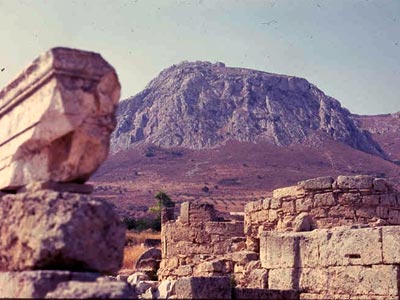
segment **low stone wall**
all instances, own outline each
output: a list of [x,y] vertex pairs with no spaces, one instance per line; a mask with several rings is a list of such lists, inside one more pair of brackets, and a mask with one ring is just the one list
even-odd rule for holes
[[213,206],[208,204],[198,204],[186,202],[181,205],[181,212],[177,221],[169,221],[163,224],[161,236],[162,242],[162,259],[158,273],[160,279],[168,278],[173,279],[186,276],[206,276],[226,274],[232,272],[233,267],[227,254],[244,249],[245,247],[245,240],[243,232],[243,222],[231,221],[218,221]]
[[400,242],[400,226],[383,226],[385,227],[356,228],[350,229],[346,228],[324,229],[307,232],[296,233],[292,232],[263,232],[260,239],[260,254],[261,266],[268,271],[268,289],[295,290],[302,293],[301,299],[321,299],[314,296],[323,295],[328,299],[339,298],[344,298],[350,295],[358,299],[382,299],[389,299],[399,297],[400,293],[398,282],[400,258],[399,250]]
[[338,226],[360,224],[389,225],[400,225],[400,196],[383,178],[374,178],[370,176],[359,175],[357,176],[340,176],[335,180],[330,177],[322,177],[300,182],[296,186],[274,190],[273,197],[258,201],[248,203],[245,207],[245,233],[253,243],[248,242],[251,250],[255,250],[258,246],[253,244],[261,231],[305,231],[317,228],[330,228]]

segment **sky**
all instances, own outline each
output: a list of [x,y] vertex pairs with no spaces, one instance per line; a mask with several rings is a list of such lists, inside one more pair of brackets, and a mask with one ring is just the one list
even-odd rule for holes
[[43,52],[53,47],[62,46],[98,52],[116,68],[122,87],[122,99],[132,96],[144,89],[147,83],[163,69],[185,60],[196,61],[224,62],[228,66],[255,69],[269,72],[303,77],[340,102],[354,114],[380,114],[400,111],[400,0],[145,0],[37,0],[33,1],[11,0],[0,0],[0,88],[4,86]]

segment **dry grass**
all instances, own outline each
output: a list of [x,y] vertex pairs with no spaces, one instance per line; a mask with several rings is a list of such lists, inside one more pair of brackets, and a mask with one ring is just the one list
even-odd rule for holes
[[126,236],[126,245],[124,249],[124,256],[123,265],[122,269],[133,269],[136,262],[138,258],[142,253],[148,249],[148,248],[142,245],[146,239],[160,239],[160,232],[153,232],[145,231],[141,232],[127,231]]

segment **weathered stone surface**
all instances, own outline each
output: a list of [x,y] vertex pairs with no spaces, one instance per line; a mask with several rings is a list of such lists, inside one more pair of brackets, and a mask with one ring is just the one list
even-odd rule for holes
[[175,287],[176,295],[178,299],[231,299],[231,287],[230,278],[226,276],[219,276],[217,277],[197,277],[181,278],[176,281]]
[[382,228],[382,241],[383,261],[386,264],[400,264],[400,226],[390,226]]
[[0,219],[2,223],[0,230],[0,270],[60,269],[97,271],[108,273],[116,272],[122,265],[125,229],[110,204],[103,200],[90,198],[89,196],[44,190],[39,192],[7,195],[0,199]]
[[371,189],[373,186],[373,182],[374,178],[372,176],[366,175],[357,175],[355,176],[339,176],[336,180],[337,187],[341,189]]
[[293,231],[297,232],[306,231],[310,231],[316,227],[312,218],[310,214],[304,212],[297,215],[293,222]]
[[333,291],[338,294],[349,295],[373,295],[390,296],[399,295],[398,279],[399,273],[399,266],[395,265],[374,265],[370,266],[358,266],[332,267],[327,269],[329,281],[327,283],[327,291]]
[[115,298],[120,299],[124,298],[135,299],[135,294],[133,290],[129,288],[127,284],[122,282],[112,282],[96,273],[61,271],[24,271],[22,272],[6,272],[0,273],[0,298],[53,298],[69,299],[78,298]]
[[381,228],[362,228],[358,229],[338,229],[330,231],[322,231],[321,239],[319,247],[320,261],[320,266],[334,266],[357,265],[369,265],[382,263],[382,243]]
[[233,288],[233,299],[257,299],[280,300],[295,300],[299,299],[299,292],[291,290],[274,290],[270,289],[252,288]]
[[120,86],[115,71],[100,55],[95,53],[64,48],[53,48],[38,58],[13,81],[0,92],[0,170],[0,189],[16,189],[33,181],[80,182],[87,180],[108,155],[109,137],[116,124],[114,114],[120,94]]
[[158,299],[168,299],[173,295],[175,294],[175,285],[176,281],[167,280],[161,281],[155,293],[155,297]]
[[317,177],[319,178],[315,178],[299,182],[298,185],[302,187],[303,189],[308,190],[317,190],[332,189],[332,184],[334,180],[332,177]]

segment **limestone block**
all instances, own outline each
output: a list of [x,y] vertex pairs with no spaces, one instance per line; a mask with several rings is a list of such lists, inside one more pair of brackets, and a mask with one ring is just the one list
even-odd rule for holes
[[299,252],[298,235],[289,234],[277,234],[270,232],[272,233],[263,233],[260,239],[260,257],[261,263],[263,268],[271,269],[272,268],[292,268],[296,266],[296,254]]
[[263,201],[262,209],[264,210],[268,210],[270,207],[271,202],[271,198],[265,198]]
[[207,234],[219,234],[217,235],[225,236],[226,238],[234,236],[243,236],[244,224],[243,222],[239,222],[235,221],[236,222],[206,222],[205,225],[205,232],[207,232]]
[[391,209],[390,208],[389,213],[388,220],[389,224],[400,224],[400,212],[399,210]]
[[191,276],[193,271],[193,269],[191,265],[181,265],[183,266],[179,266],[175,271],[176,275],[181,276],[179,277],[187,276]]
[[123,256],[123,249],[125,241],[125,228],[109,203],[100,199],[93,199],[88,196],[78,194],[62,193],[46,190],[36,192],[3,196],[0,202],[0,218],[2,222],[0,229],[0,269],[5,270],[61,269],[97,271],[107,273],[115,272],[121,267]]
[[245,286],[249,288],[254,288],[267,289],[268,287],[268,270],[264,269],[253,269],[255,270],[251,270],[246,281],[249,283]]
[[162,281],[161,281],[155,293],[156,300],[157,299],[168,299],[173,295],[175,294],[175,285],[176,281],[172,280],[164,280]]
[[[288,290],[276,290],[256,288],[233,288],[233,299],[257,299],[280,300],[296,300],[300,299],[298,291]],[[322,300],[328,299],[327,297]]]
[[120,96],[120,85],[115,71],[99,54],[65,48],[53,48],[39,57],[12,82],[0,92],[0,172],[0,189],[15,190],[33,181],[78,182],[84,182],[97,169],[107,156],[109,147],[109,137],[116,124],[114,113]]
[[97,299],[101,298],[110,299],[137,299],[134,292],[125,282],[115,282],[109,281],[102,277],[97,273],[62,271],[41,271],[6,272],[0,273],[0,298],[9,298],[13,299],[18,298],[37,298],[41,299],[45,298],[49,298],[53,299],[58,298],[64,299],[87,298]]
[[357,175],[355,176],[338,176],[336,180],[337,187],[340,189],[372,189],[373,185],[373,180],[375,179],[371,176],[367,175]]
[[298,183],[299,186],[306,190],[319,190],[332,189],[332,184],[334,181],[335,180],[331,177],[317,177],[319,178],[315,178],[299,182]]
[[296,211],[299,212],[306,212],[310,211],[310,210],[313,206],[313,200],[311,196],[307,196],[303,198],[296,199],[295,206],[296,204]]
[[315,194],[314,197],[314,205],[315,207],[322,206],[333,206],[336,204],[336,200],[333,193],[324,193],[320,194]]
[[189,223],[189,212],[190,202],[183,202],[180,207],[180,210],[179,221],[183,223]]
[[298,290],[298,281],[294,273],[295,269],[293,268],[282,268],[280,269],[272,269],[268,270],[268,287],[269,289],[278,290]]
[[395,265],[374,265],[370,266],[351,266],[331,267],[327,269],[328,275],[327,290],[336,293],[334,294],[350,295],[354,296],[359,295],[396,296],[399,295],[398,284],[399,266]]
[[303,268],[294,270],[294,274],[298,275],[299,281],[299,290],[304,291],[310,293],[310,292],[315,293],[324,293],[327,289],[327,284],[329,280],[328,273],[325,268],[318,268],[312,267],[314,268]]
[[353,207],[362,204],[362,198],[360,193],[344,193],[338,195],[338,203],[344,205],[352,206]]
[[321,231],[322,237],[319,248],[321,266],[336,266],[359,265],[369,265],[382,263],[382,255],[381,228],[361,228],[359,229],[334,229],[330,231]]
[[231,299],[231,285],[229,277],[221,276],[215,276],[213,277],[197,277],[181,278],[177,280],[175,285],[176,297],[179,299]]
[[331,207],[328,212],[328,216],[331,217],[338,217],[348,219],[354,219],[355,217],[355,212],[353,207],[342,205],[338,205]]
[[386,226],[382,228],[382,241],[383,261],[386,264],[400,264],[400,226]]
[[296,197],[304,195],[304,191],[301,187],[297,186],[289,186],[291,187],[286,187],[274,190],[273,193],[273,198],[279,199],[286,198],[296,198]]
[[251,261],[255,261],[259,259],[259,255],[255,252],[249,251],[241,251],[239,252],[235,252],[231,254],[231,257],[232,261],[241,265],[245,265]]

